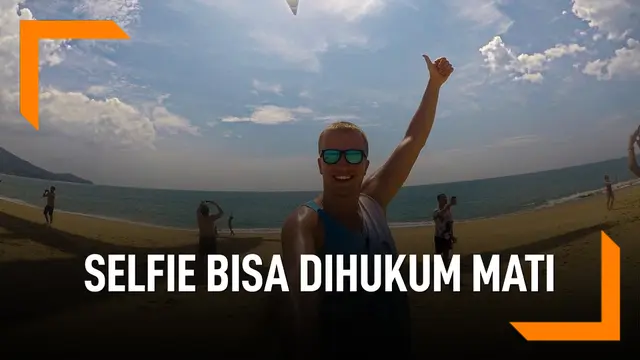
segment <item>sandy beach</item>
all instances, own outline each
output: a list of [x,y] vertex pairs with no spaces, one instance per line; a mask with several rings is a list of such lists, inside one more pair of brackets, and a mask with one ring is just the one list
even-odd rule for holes
[[[160,228],[56,212],[54,228],[45,228],[40,209],[0,200],[0,285],[3,290],[0,296],[2,349],[16,348],[17,340],[26,339],[40,351],[74,351],[81,338],[83,346],[93,344],[108,351],[106,341],[113,350],[119,346],[151,346],[156,349],[210,348],[215,341],[216,353],[249,356],[264,356],[277,353],[280,346],[272,329],[279,324],[274,310],[279,297],[274,294],[220,293],[212,294],[202,290],[192,294],[158,293],[123,294],[89,293],[84,287],[84,280],[89,279],[84,267],[84,258],[91,253],[193,253],[196,249],[196,232]],[[510,344],[519,351],[533,351],[511,327],[508,321],[599,321],[600,231],[604,230],[621,247],[623,340],[637,333],[640,261],[640,186],[617,190],[615,209],[607,212],[604,195],[599,195],[531,212],[456,224],[458,242],[455,251],[464,257],[474,253],[555,253],[555,293],[471,293],[469,280],[463,275],[463,292],[453,292],[410,294],[416,355],[432,354],[444,340],[461,346],[489,347]],[[266,256],[280,251],[279,234],[257,234],[227,238],[223,231],[219,250],[227,255],[251,252]],[[420,254],[433,252],[432,227],[393,229],[400,253]]]

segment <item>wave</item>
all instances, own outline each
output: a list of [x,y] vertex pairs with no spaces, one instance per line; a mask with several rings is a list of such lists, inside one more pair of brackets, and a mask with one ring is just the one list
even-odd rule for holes
[[[606,193],[605,192],[604,188],[598,188],[600,189],[586,191],[577,193],[571,195],[556,199],[548,200],[544,204],[537,207],[535,209],[547,208],[568,202],[574,201],[591,197],[597,195]],[[612,186],[614,190],[618,190],[633,186],[640,184],[640,180],[636,179],[618,183],[617,183]]]

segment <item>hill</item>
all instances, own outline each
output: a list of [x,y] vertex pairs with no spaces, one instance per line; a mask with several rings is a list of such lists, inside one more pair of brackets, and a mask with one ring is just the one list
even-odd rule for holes
[[59,181],[75,183],[90,184],[94,184],[90,181],[68,173],[60,174],[51,172],[36,166],[27,161],[20,158],[12,153],[1,147],[0,148],[0,173],[24,177],[55,181]]

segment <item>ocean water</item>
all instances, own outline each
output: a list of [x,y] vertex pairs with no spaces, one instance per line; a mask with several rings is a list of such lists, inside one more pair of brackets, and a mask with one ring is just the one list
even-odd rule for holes
[[[202,199],[216,200],[227,214],[234,212],[234,227],[238,231],[274,231],[280,228],[284,219],[296,206],[313,198],[318,192],[217,192],[143,189],[96,185],[61,183],[3,175],[0,185],[0,197],[36,206],[44,206],[44,201],[41,197],[43,190],[54,184],[57,189],[56,210],[169,227],[195,229],[195,210]],[[437,194],[457,195],[458,199],[455,215],[457,220],[490,217],[529,210],[587,196],[602,190],[604,174],[609,174],[612,180],[626,184],[635,177],[626,168],[626,158],[530,174],[461,182],[407,187],[402,189],[388,208],[388,219],[392,226],[414,226],[428,223],[431,212],[435,208]],[[226,229],[226,218],[220,220],[219,228]]]

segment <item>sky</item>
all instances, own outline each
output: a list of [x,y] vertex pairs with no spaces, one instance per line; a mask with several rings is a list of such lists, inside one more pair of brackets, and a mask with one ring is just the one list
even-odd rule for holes
[[[295,17],[284,0],[0,0],[0,145],[38,166],[57,172],[70,172],[100,184],[161,188],[212,190],[313,190],[322,186],[317,167],[317,138],[321,130],[331,121],[348,120],[362,126],[370,141],[372,169],[381,165],[403,136],[429,79],[422,55],[448,58],[456,70],[442,89],[436,124],[406,185],[413,185],[511,175],[624,157],[628,136],[640,123],[640,1],[629,0],[301,0]],[[114,19],[132,38],[126,41],[41,41],[40,128],[38,132],[19,114],[19,21],[33,19]]]

